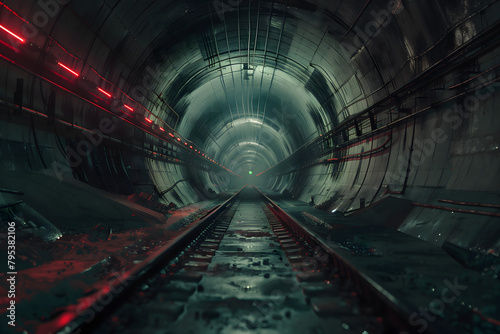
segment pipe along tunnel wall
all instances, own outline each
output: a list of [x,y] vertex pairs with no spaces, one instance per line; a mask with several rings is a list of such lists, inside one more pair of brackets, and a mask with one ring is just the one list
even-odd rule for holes
[[[52,240],[71,233],[93,233],[102,226],[109,231],[127,231],[160,223],[177,214],[175,208],[202,210],[219,196],[250,182],[292,200],[307,202],[333,215],[345,213],[394,228],[438,246],[456,247],[485,255],[498,254],[500,246],[498,217],[500,161],[498,59],[498,29],[500,10],[498,1],[252,1],[61,1],[8,1],[1,2],[0,85],[0,187],[24,194],[0,193],[6,221],[15,216],[32,222],[41,237]],[[466,213],[442,210],[435,206],[470,210]],[[464,206],[460,201],[494,206]]]
[[[132,2],[119,2],[114,8],[104,2],[39,2],[5,2],[1,9],[5,25],[33,46],[20,45],[10,35],[3,36],[5,56],[2,68],[2,165],[6,183],[16,188],[7,171],[17,173],[46,170],[55,177],[73,177],[92,186],[116,194],[150,193],[167,189],[180,179],[191,179],[167,193],[161,201],[183,206],[246,182],[255,182],[279,192],[287,191],[296,198],[308,202],[312,196],[321,209],[347,212],[380,200],[387,193],[413,201],[435,204],[438,198],[489,203],[498,203],[498,120],[494,117],[498,99],[498,51],[495,38],[488,40],[498,23],[498,3],[488,1],[459,6],[453,2],[430,3],[401,2],[392,8],[382,1],[371,1],[359,17],[352,15],[364,7],[342,2],[340,6],[306,3],[286,6],[282,3],[254,5],[243,2],[236,7],[226,3],[218,12],[212,3],[164,4],[171,14],[159,27],[152,8]],[[332,132],[340,124],[374,105],[376,128],[397,123],[360,142],[353,126],[346,131],[353,144],[331,154],[323,152],[344,140],[336,137],[322,147],[322,158],[347,156],[371,150],[391,138],[386,150],[373,155],[308,168],[275,177],[256,174],[274,165],[312,138]],[[499,227],[489,218],[438,213],[439,218],[421,208],[401,226],[404,231],[439,244],[447,240],[459,245],[498,249],[498,240],[491,239]],[[177,152],[146,129],[133,126],[124,111],[99,95],[81,91],[90,82],[111,92],[125,104],[134,104],[141,116],[149,117],[149,111],[172,127],[222,164],[245,177],[244,181],[229,173],[186,166],[189,156]],[[215,33],[198,44],[195,24],[207,25],[211,16]],[[136,6],[147,8],[135,24],[131,21],[130,10]],[[79,72],[77,85],[73,74],[53,63],[52,58]],[[341,16],[346,24],[359,18],[347,33],[336,20]],[[289,84],[304,82],[304,86],[288,96]],[[15,92],[19,92],[24,111],[13,106]],[[214,53],[221,64],[212,66],[208,50]],[[206,90],[221,76],[223,87]],[[275,46],[279,60],[266,59]],[[109,139],[83,131],[97,129]],[[147,19],[153,21],[142,28],[137,23]],[[180,25],[192,16],[193,24]],[[269,73],[264,74],[261,66],[269,66]],[[242,41],[250,43],[250,49],[243,48]],[[279,22],[270,26],[267,18]],[[225,33],[216,30],[225,25]],[[319,20],[305,23],[307,18]],[[306,55],[311,62],[304,65]],[[245,57],[250,50],[250,62]]]

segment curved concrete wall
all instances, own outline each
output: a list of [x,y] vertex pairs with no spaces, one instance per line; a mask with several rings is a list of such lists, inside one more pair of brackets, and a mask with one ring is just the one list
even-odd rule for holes
[[[112,193],[125,194],[163,190],[184,179],[161,201],[182,206],[216,194],[238,185],[243,181],[260,182],[277,191],[287,190],[303,201],[313,200],[324,210],[352,211],[390,194],[416,202],[436,204],[439,198],[498,203],[499,124],[495,114],[498,103],[498,50],[491,39],[482,40],[498,23],[498,1],[373,1],[239,2],[217,11],[212,2],[97,1],[11,1],[5,1],[0,14],[4,24],[38,46],[20,50],[23,61],[16,59],[16,50],[2,61],[0,95],[3,101],[0,130],[4,170],[37,170],[58,168],[79,180]],[[157,126],[172,127],[219,163],[242,175],[250,170],[258,172],[279,162],[306,142],[326,133],[382,100],[380,108],[388,110],[376,119],[379,128],[399,120],[397,126],[342,151],[343,156],[370,151],[387,142],[387,150],[367,158],[314,167],[273,179],[232,178],[229,173],[189,167],[191,158],[183,159],[171,143],[135,125],[141,117],[150,117]],[[497,240],[483,238],[498,231],[490,217],[454,218],[450,212],[431,220],[427,209],[416,209],[399,229],[439,244],[447,240],[464,246],[499,247]],[[124,103],[134,103],[137,116],[128,117],[102,108],[91,98],[83,99],[63,85],[69,74],[54,62],[54,58],[80,73],[79,90],[98,85]],[[98,129],[102,127],[110,132],[89,154],[82,154],[86,130]],[[23,103],[26,110],[16,112],[12,97],[17,90],[17,78],[24,79]],[[47,73],[62,80],[63,87],[42,79]],[[68,146],[78,153],[68,170]],[[434,70],[433,80],[421,86]],[[235,154],[225,154],[236,144]],[[400,89],[412,89],[406,97]],[[3,47],[9,49],[7,38]],[[356,137],[352,128],[350,138]]]

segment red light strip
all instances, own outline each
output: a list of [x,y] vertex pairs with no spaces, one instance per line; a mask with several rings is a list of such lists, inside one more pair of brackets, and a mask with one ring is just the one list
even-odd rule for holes
[[163,127],[158,128],[161,130],[159,131],[165,131]]
[[192,149],[193,149],[193,146],[188,146]]
[[98,87],[98,90],[102,93],[110,98],[113,96],[109,93]]
[[0,29],[4,30],[5,31],[12,36],[17,39],[21,42],[23,43],[26,41],[9,30],[4,27],[5,26],[0,25]]
[[169,133],[169,136],[174,137],[176,137],[171,133]]
[[24,22],[28,24],[30,24],[30,22],[29,22],[6,5],[2,2],[0,2],[0,5],[4,6],[5,8],[16,16]]
[[[142,130],[147,133],[152,135],[159,139],[163,139],[159,136],[158,136],[153,132],[148,131],[136,124],[122,117],[118,117],[123,121]],[[91,133],[95,133],[95,131],[89,130],[79,126],[60,120],[56,118],[59,123],[67,125],[73,127],[78,128]],[[71,94],[75,96],[79,96],[77,94],[60,85],[49,80],[44,78],[44,80]],[[82,99],[86,102],[106,112],[110,113],[110,111],[97,103],[90,100]],[[29,109],[25,107],[21,109],[29,112],[34,113],[45,118],[49,117],[44,114]],[[0,53],[0,58],[4,58],[10,61],[11,60],[1,54]],[[177,158],[176,161],[180,161]]]
[[79,74],[71,69],[65,65],[59,62],[58,63],[59,67],[60,66],[69,72],[77,77],[79,77]]
[[[0,25],[0,28],[23,43],[25,42],[25,40],[4,27],[4,26]],[[72,54],[68,51],[55,40],[51,38],[51,40],[57,44],[63,51],[72,57],[80,61],[82,61],[81,59]],[[58,65],[62,67],[69,72],[74,75],[79,77],[79,73],[72,70],[70,68],[59,62],[58,61]],[[13,13],[25,22],[31,24],[23,18],[14,11],[1,2],[0,4]],[[107,80],[100,75],[96,70],[89,66],[90,69],[94,72],[102,79],[114,86],[113,83]],[[101,88],[97,87],[100,92],[110,98],[112,98],[112,95]],[[127,105],[124,105],[125,108],[131,111],[134,111],[134,109]],[[132,100],[132,99],[120,89],[115,86],[119,90],[127,97]],[[148,118],[145,119],[150,123],[154,122]],[[175,136],[169,133],[170,136],[175,138]],[[164,129],[160,127],[161,131],[165,131]],[[180,138],[176,139],[181,142]],[[186,147],[189,144],[185,143]],[[194,148],[190,145],[191,149]]]

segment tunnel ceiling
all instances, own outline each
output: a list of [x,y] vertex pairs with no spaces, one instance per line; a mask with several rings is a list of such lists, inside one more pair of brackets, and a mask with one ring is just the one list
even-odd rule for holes
[[[223,164],[239,173],[243,173],[247,170],[263,170],[290,154],[322,125],[330,122],[318,98],[327,98],[331,93],[324,80],[314,80],[318,72],[309,64],[315,60],[318,47],[325,33],[323,26],[331,21],[319,5],[305,2],[241,2],[237,3],[191,2],[174,5],[173,12],[180,13],[170,25],[162,17],[157,24],[152,23],[145,34],[151,36],[158,34],[148,47],[154,51],[147,62],[160,68],[165,77],[155,89],[165,98],[176,105],[176,111],[182,115],[179,131],[198,143],[205,142],[205,149]],[[165,9],[150,8],[145,15]],[[324,92],[319,97],[316,92]],[[157,28],[163,25],[163,30]]]
[[[263,170],[283,159],[308,140],[324,132],[398,88],[435,61],[427,52],[454,27],[470,15],[489,5],[490,1],[432,1],[390,0],[301,1],[295,0],[263,1],[208,1],[102,0],[98,1],[59,1],[67,4],[44,30],[77,57],[89,63],[112,82],[127,81],[129,95],[134,93],[134,87],[144,87],[147,91],[146,106],[221,163],[238,173],[245,173],[247,169]],[[10,2],[10,6],[26,18],[38,10],[37,2]],[[473,27],[464,27],[461,37],[449,46],[450,51],[476,34]],[[179,115],[179,119],[172,118],[172,109]]]

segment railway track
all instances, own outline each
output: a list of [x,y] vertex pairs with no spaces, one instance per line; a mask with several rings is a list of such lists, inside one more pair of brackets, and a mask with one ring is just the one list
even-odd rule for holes
[[221,206],[217,207],[194,228],[164,248],[130,272],[125,273],[120,279],[124,284],[112,286],[85,305],[81,305],[60,315],[55,322],[58,333],[294,333],[341,333],[347,331],[355,333],[394,333],[405,328],[405,314],[398,314],[398,310],[350,270],[346,268],[310,235],[254,187],[245,187]]

